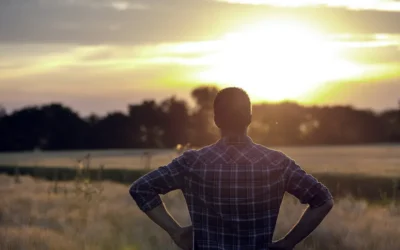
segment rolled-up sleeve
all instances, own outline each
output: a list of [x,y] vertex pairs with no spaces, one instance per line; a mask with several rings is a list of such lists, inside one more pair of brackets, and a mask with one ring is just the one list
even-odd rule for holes
[[149,211],[160,205],[162,201],[159,194],[165,194],[173,190],[181,189],[183,187],[185,171],[185,160],[183,155],[174,160],[166,166],[161,167],[143,176],[136,181],[132,184],[129,190],[130,194],[137,204],[140,209],[145,212]]
[[308,204],[313,208],[321,206],[328,201],[332,199],[332,196],[328,189],[314,177],[306,172],[290,158],[288,158],[284,161],[286,166],[284,175],[285,181],[285,191],[289,193],[299,199],[302,204]]

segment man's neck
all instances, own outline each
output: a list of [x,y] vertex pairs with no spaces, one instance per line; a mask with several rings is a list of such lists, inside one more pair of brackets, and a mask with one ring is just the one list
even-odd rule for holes
[[236,137],[247,136],[247,131],[240,132],[228,131],[221,130],[221,136],[222,138],[227,137]]

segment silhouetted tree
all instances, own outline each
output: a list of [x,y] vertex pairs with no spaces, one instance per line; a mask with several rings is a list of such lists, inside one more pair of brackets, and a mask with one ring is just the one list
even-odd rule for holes
[[163,120],[162,124],[163,134],[163,142],[164,146],[169,147],[174,147],[179,144],[185,144],[189,143],[188,133],[189,119],[189,113],[187,105],[185,101],[178,100],[174,97],[162,101],[161,108],[163,112]]
[[108,114],[105,118],[98,121],[95,125],[93,129],[95,136],[93,144],[95,148],[100,148],[104,149],[109,148],[129,148],[133,146],[132,142],[133,138],[130,136],[131,130],[129,124],[129,117],[122,113],[117,112]]
[[6,114],[6,111],[4,107],[0,105],[0,119],[6,116],[7,112]]
[[193,90],[191,94],[193,98],[194,98],[197,105],[197,108],[199,109],[208,110],[206,111],[212,110],[213,106],[213,103],[215,98],[218,93],[219,89],[217,87],[213,86],[202,86],[204,87],[199,87]]
[[[74,111],[60,104],[52,104],[39,107],[29,107],[7,114],[4,109],[0,107],[0,151],[17,151],[32,150],[38,148],[48,150],[77,149],[138,148],[147,148],[174,147],[178,144],[184,144],[188,142],[195,146],[202,146],[212,143],[218,139],[218,130],[214,124],[213,117],[213,102],[218,91],[217,87],[207,86],[193,89],[192,96],[196,104],[195,109],[189,110],[187,103],[174,97],[168,98],[159,103],[149,100],[128,107],[128,114],[117,112],[101,117],[93,114],[83,119]],[[256,142],[267,145],[302,145],[325,144],[345,144],[391,142],[400,142],[400,110],[390,110],[377,114],[369,110],[357,110],[350,106],[305,107],[294,103],[285,102],[276,104],[269,103],[257,104],[253,106],[253,122],[250,128],[249,133]]]
[[70,109],[59,104],[50,104],[42,107],[40,111],[42,116],[42,121],[39,123],[42,131],[38,147],[45,149],[54,149],[58,150],[63,149],[79,149],[85,147],[85,138],[87,126],[87,123],[78,116],[78,114]]
[[8,150],[17,151],[31,150],[39,145],[39,143],[42,131],[41,126],[41,113],[38,107],[30,107],[17,111],[12,114],[1,119],[2,126],[1,137],[1,149],[3,150],[10,151]]
[[190,138],[190,143],[196,146],[201,146],[209,144],[213,142],[217,139],[218,135],[218,131],[213,121],[213,102],[218,92],[218,88],[213,86],[207,86],[194,89],[191,94],[197,104],[195,112],[191,115]]
[[310,138],[313,138],[313,143],[347,144],[362,143],[380,142],[384,140],[383,134],[384,126],[383,122],[371,111],[354,110],[352,107],[346,106],[338,106],[334,107],[326,107],[315,110],[314,114],[319,124],[310,136]]
[[386,111],[379,115],[380,119],[384,122],[385,126],[384,133],[386,141],[395,142],[399,142],[400,140],[400,110],[393,110],[389,111]]
[[129,105],[129,114],[133,127],[130,129],[134,129],[138,133],[135,133],[135,141],[140,141],[141,147],[149,148],[156,147],[162,147],[163,145],[162,137],[164,132],[162,129],[163,125],[162,126],[163,118],[163,113],[161,109],[155,101],[145,101],[139,105]]
[[304,108],[294,103],[284,102],[286,103],[274,104],[268,104],[254,105],[253,110],[253,119],[257,128],[262,130],[261,134],[255,130],[253,125],[250,130],[252,135],[260,143],[268,145],[274,145],[299,144],[300,142],[300,125],[305,119]]

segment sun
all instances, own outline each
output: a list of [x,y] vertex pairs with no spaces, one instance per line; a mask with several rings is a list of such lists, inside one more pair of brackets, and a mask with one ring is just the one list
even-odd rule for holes
[[219,51],[208,58],[210,64],[208,68],[200,73],[199,78],[204,81],[221,83],[222,87],[226,85],[241,87],[248,91],[253,99],[276,101],[287,99],[297,100],[303,98],[322,84],[331,81],[352,77],[362,73],[362,69],[357,65],[339,58],[338,48],[321,34],[306,26],[296,22],[275,20],[256,24],[239,31],[227,35],[220,40],[221,44]]

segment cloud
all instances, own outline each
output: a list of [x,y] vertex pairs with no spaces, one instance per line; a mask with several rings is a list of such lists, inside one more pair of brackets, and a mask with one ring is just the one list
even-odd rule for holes
[[[171,66],[174,68],[185,68],[185,70],[179,70],[175,75],[175,79],[179,79],[180,75],[184,76],[194,71],[193,66],[201,66],[208,63],[202,59],[205,55],[213,50],[214,42],[211,41],[206,43],[202,42],[186,43],[177,43],[154,45],[122,46],[100,45],[102,46],[76,46],[55,52],[51,49],[47,52],[42,52],[41,54],[28,56],[24,54],[7,55],[8,57],[0,58],[0,84],[8,79],[23,79],[31,81],[34,76],[49,75],[55,79],[62,78],[67,74],[69,79],[77,74],[79,78],[83,79],[99,72],[110,75],[119,80],[119,75],[125,76],[128,71],[134,72],[137,78],[144,82],[151,82],[159,74],[154,72],[162,72],[163,77],[169,78],[168,73],[174,76],[175,69],[168,71],[163,70]],[[20,46],[6,46],[10,50],[17,50]],[[5,50],[0,44],[0,52]],[[143,76],[142,72],[147,72]],[[38,47],[30,47],[34,49]]]
[[[96,9],[103,8],[110,8],[114,9],[118,11],[133,10],[146,10],[150,7],[146,4],[146,1],[136,0],[80,0],[82,1],[74,0],[58,0],[59,4],[80,6],[89,7]],[[54,1],[48,0],[42,0],[41,1],[47,3],[45,4],[54,3]]]
[[144,10],[149,9],[147,8],[149,7],[142,3],[133,3],[126,1],[112,1],[110,5],[117,10],[122,11],[128,10],[129,9]]
[[[266,62],[266,58],[276,59],[279,55],[270,56],[271,52],[283,53],[282,58],[291,58],[292,64],[303,59],[298,57],[300,53],[295,53],[291,56],[293,50],[306,50],[305,54],[310,52],[311,45],[298,44],[301,39],[295,36],[299,33],[288,33],[284,41],[274,42],[267,39],[261,45],[257,45],[261,51],[246,52],[242,54],[238,51],[240,45],[231,40],[217,40],[190,42],[162,43],[155,45],[138,45],[134,46],[120,45],[87,45],[64,47],[48,47],[48,51],[44,50],[47,46],[26,46],[30,49],[24,49],[25,46],[0,46],[0,52],[4,52],[2,58],[0,56],[0,80],[5,79],[27,77],[34,75],[48,74],[52,72],[59,72],[65,69],[73,69],[84,77],[83,70],[87,73],[91,71],[103,71],[121,73],[121,71],[132,70],[136,72],[144,70],[158,71],[163,67],[170,65],[180,65],[198,72],[204,67],[212,68],[216,60],[228,60],[227,58],[238,58]],[[327,35],[322,41],[321,48],[329,54],[331,50],[340,58],[350,62],[366,65],[395,64],[400,64],[400,35],[382,34],[349,34],[347,35]],[[41,53],[31,55],[25,51],[41,51]],[[147,75],[141,80],[150,81]],[[15,51],[7,55],[5,51]],[[23,53],[17,53],[17,51],[21,49]]]
[[381,64],[400,63],[400,51],[399,46],[387,46],[383,47],[373,47],[375,48],[367,47],[363,47],[355,49],[347,49],[343,51],[343,57],[351,61],[360,63],[369,64],[374,64],[378,65]]
[[362,0],[219,0],[217,1],[224,2],[241,4],[264,5],[268,5],[289,7],[310,6],[317,6],[340,7],[358,10],[373,10],[396,11],[400,11],[400,5],[399,1],[393,0],[368,0],[370,1]]
[[348,34],[344,35],[338,35],[330,37],[332,44],[339,48],[338,52],[341,57],[353,62],[364,64],[387,64],[396,63],[400,64],[400,35],[382,34]]
[[285,18],[298,20],[310,23],[324,31],[338,33],[400,33],[400,12],[390,12],[371,10],[352,10],[335,7],[313,7],[287,8],[224,3],[215,1],[185,0],[149,0],[143,1],[113,0],[8,0],[0,2],[0,43],[7,44],[31,44],[35,43],[48,44],[84,44],[88,45],[109,44],[113,45],[122,44],[128,45],[149,44],[169,42],[207,40],[216,38],[228,30],[232,30],[247,23],[268,18]]

